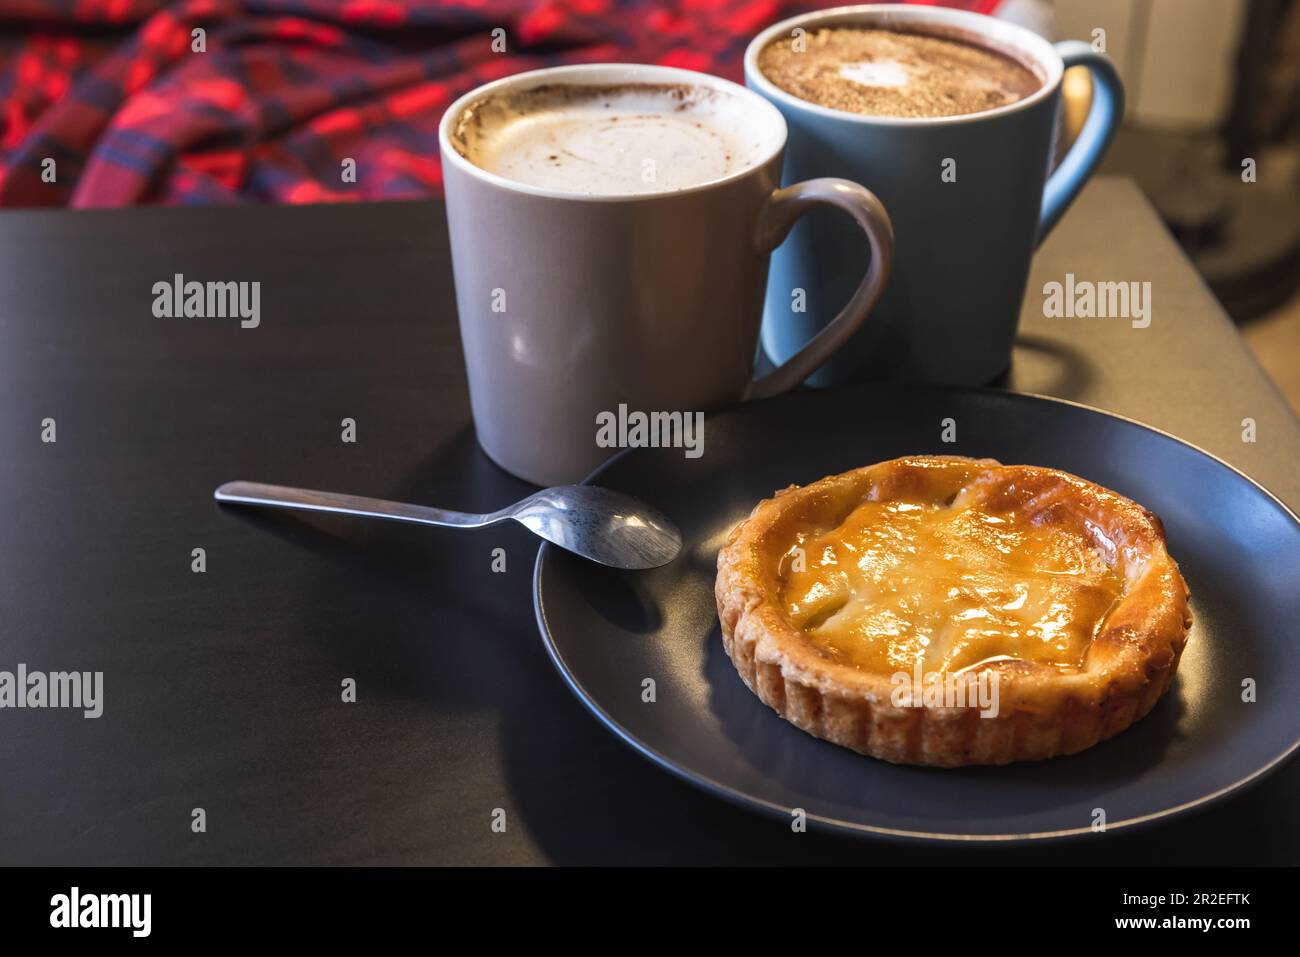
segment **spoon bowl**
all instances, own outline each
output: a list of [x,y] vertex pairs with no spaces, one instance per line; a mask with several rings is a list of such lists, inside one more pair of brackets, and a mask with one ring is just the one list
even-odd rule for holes
[[662,566],[675,558],[682,546],[681,534],[674,524],[661,512],[631,496],[600,487],[578,485],[544,489],[510,507],[511,517],[547,541],[604,565],[625,569],[645,569]]

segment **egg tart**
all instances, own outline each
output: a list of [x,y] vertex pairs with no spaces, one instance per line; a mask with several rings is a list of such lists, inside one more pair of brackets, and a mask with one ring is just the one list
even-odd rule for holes
[[1045,759],[1081,751],[1128,728],[1151,710],[1172,683],[1191,623],[1187,589],[1156,515],[1117,493],[1059,470],[951,456],[909,456],[835,475],[762,501],[732,532],[719,554],[715,593],[725,649],[747,687],[785,719],[812,735],[888,762],[950,767]]

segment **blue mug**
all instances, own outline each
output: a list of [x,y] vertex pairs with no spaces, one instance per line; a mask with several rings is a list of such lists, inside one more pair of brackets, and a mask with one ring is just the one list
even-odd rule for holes
[[[882,200],[893,222],[897,249],[890,283],[867,324],[807,381],[817,386],[867,379],[975,385],[991,381],[1008,368],[1032,254],[1096,169],[1123,116],[1123,89],[1115,68],[1105,56],[1079,40],[1054,45],[1020,26],[978,14],[935,7],[884,4],[836,8],[792,18],[773,25],[752,40],[745,54],[746,85],[773,103],[785,117],[789,133],[783,183],[833,175],[864,184]],[[757,68],[758,55],[768,44],[823,27],[868,27],[960,39],[1010,56],[1036,73],[1041,88],[1015,103],[973,114],[927,118],[897,118],[852,114],[803,100],[776,87]],[[866,247],[851,220],[818,210],[804,217],[772,257],[762,331],[763,346],[774,363],[784,363],[835,317],[853,292],[866,266]],[[1088,66],[1094,79],[1092,103],[1080,136],[1051,174],[1063,71],[1072,65]]]

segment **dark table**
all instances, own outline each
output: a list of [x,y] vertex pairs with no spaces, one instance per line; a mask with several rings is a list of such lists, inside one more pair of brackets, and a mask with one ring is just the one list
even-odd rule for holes
[[[215,484],[236,477],[341,490],[483,512],[529,491],[484,458],[472,436],[441,207],[434,202],[299,208],[251,207],[0,214],[0,669],[104,671],[104,713],[96,720],[68,710],[0,710],[0,863],[511,863],[822,862],[1251,863],[1300,861],[1300,762],[1235,800],[1165,826],[1031,849],[918,848],[803,833],[712,799],[648,765],[589,718],[552,669],[535,630],[530,590],[536,542],[520,528],[449,532],[378,523],[221,509],[210,498]],[[1125,414],[1182,436],[1237,465],[1293,506],[1300,505],[1300,425],[1136,189],[1124,180],[1096,181],[1038,255],[1009,388],[1065,397]],[[1155,316],[1146,330],[1120,320],[1045,319],[1041,285],[1072,271],[1078,279],[1151,281]],[[155,319],[152,286],[178,272],[193,280],[261,281],[261,326],[242,330],[236,320]],[[340,441],[343,418],[356,420],[357,442]],[[1257,442],[1242,443],[1242,419],[1255,419]],[[206,549],[206,573],[192,572],[192,549]],[[56,419],[57,442],[41,442],[45,418]],[[191,830],[193,808],[205,809],[206,833]],[[506,572],[490,569],[496,547],[506,549]],[[346,678],[356,680],[356,703],[341,700]],[[505,809],[506,832],[491,830],[495,808]]]

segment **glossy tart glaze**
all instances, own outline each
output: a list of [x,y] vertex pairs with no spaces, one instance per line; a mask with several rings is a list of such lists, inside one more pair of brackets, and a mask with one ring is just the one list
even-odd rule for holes
[[[1074,753],[1116,734],[1149,712],[1172,682],[1191,622],[1186,585],[1167,550],[1160,520],[1133,501],[1063,471],[949,456],[913,456],[884,462],[776,493],[735,528],[719,555],[715,590],[725,649],[748,687],[782,716],[810,734],[891,762],[946,766],[1005,763]],[[926,697],[922,679],[934,687],[967,690]],[[996,687],[993,709],[976,691]]]

